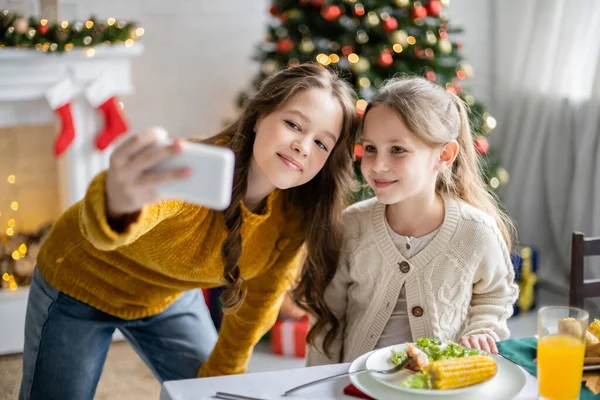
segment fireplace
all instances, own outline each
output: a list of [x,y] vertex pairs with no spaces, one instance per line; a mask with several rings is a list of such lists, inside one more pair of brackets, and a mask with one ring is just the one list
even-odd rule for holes
[[[132,58],[144,52],[142,44],[127,44],[80,49],[61,54],[47,54],[33,50],[6,48],[0,49],[0,136],[0,207],[0,237],[7,243],[13,241],[8,254],[14,267],[20,262],[35,263],[35,247],[51,223],[60,213],[83,197],[89,183],[96,174],[107,167],[112,145],[102,151],[97,148],[96,138],[103,125],[99,112],[84,94],[91,85],[96,85],[99,90],[110,90],[114,95],[125,96],[133,93],[131,66]],[[5,271],[0,274],[0,322],[0,354],[20,352],[22,348],[26,301],[28,292],[27,286],[19,284],[13,275]],[[63,94],[65,86],[69,88],[70,104],[75,136],[67,150],[56,158],[52,155],[58,119],[48,95],[58,88]],[[21,241],[29,240],[29,246]]]

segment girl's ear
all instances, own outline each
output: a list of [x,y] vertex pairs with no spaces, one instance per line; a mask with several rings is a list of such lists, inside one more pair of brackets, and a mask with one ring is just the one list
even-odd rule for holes
[[440,168],[446,168],[450,167],[455,160],[458,154],[459,150],[459,145],[457,141],[453,140],[443,145],[442,150],[439,156],[438,163],[437,163]]

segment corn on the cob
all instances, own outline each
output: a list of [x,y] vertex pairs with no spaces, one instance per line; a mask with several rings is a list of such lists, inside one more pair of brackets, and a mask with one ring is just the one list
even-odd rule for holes
[[573,318],[563,318],[558,321],[558,331],[560,334],[572,336],[576,338],[581,339],[583,335],[583,326],[580,322]]
[[600,343],[600,340],[595,336],[588,330],[587,332],[586,330],[585,343],[586,341],[586,346],[590,346],[593,345]]
[[593,323],[589,325],[589,326],[587,330],[598,339],[600,340],[600,322],[598,319],[594,319]]
[[476,384],[489,379],[495,375],[497,371],[497,366],[493,358],[489,356],[479,355],[473,356],[440,360],[433,362],[426,367],[425,372],[429,375],[432,388],[444,390],[459,388]]

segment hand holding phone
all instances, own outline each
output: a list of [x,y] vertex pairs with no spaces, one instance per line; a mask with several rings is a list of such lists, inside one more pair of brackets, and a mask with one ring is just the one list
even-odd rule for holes
[[106,183],[107,214],[109,218],[114,219],[139,211],[144,205],[158,202],[165,198],[176,198],[219,210],[225,209],[230,204],[235,160],[231,149],[202,144],[188,143],[179,140],[169,141],[167,132],[161,128],[153,128],[147,131],[130,136],[116,148],[111,156]]

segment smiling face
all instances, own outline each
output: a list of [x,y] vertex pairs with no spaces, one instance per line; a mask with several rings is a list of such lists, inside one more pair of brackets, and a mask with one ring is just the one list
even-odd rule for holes
[[385,204],[394,204],[413,197],[435,190],[435,185],[440,166],[440,149],[429,145],[419,139],[406,126],[397,113],[384,106],[376,106],[366,114],[362,135],[364,152],[361,164],[361,171],[368,183],[373,189],[379,201]]
[[322,89],[310,89],[299,92],[292,97],[284,104],[272,112],[259,118],[255,128],[256,136],[254,144],[251,165],[251,169],[261,174],[276,188],[285,189],[302,185],[308,182],[321,170],[339,139],[343,124],[343,115],[342,108],[339,102],[332,94],[330,90]]

